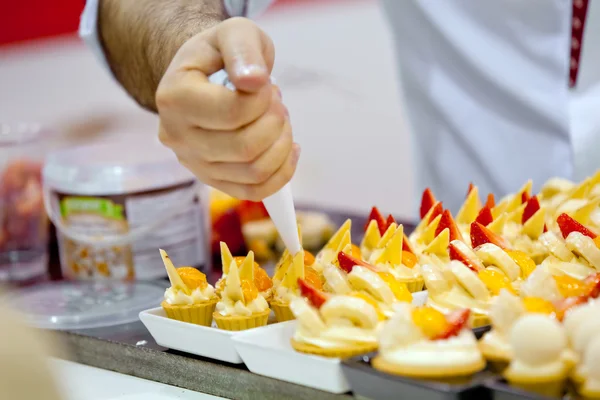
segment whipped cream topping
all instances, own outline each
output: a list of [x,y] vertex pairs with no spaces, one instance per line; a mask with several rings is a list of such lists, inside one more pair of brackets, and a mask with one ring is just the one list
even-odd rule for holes
[[558,288],[558,285],[547,267],[541,265],[540,264],[520,286],[520,292],[523,297],[537,297],[549,301],[554,301],[563,298]]
[[187,295],[183,291],[175,289],[172,287],[166,288],[164,296],[165,300],[168,304],[175,305],[189,305],[202,303],[210,300],[215,298],[215,291],[214,286],[208,285],[203,289],[197,288],[193,290],[191,294]]
[[258,297],[247,304],[240,300],[234,301],[231,299],[226,297],[221,299],[216,305],[216,309],[219,314],[223,316],[249,316],[266,311],[269,307],[268,303],[263,296],[259,294]]

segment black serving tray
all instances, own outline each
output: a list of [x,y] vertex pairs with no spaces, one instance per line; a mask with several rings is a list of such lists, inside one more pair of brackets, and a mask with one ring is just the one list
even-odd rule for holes
[[576,400],[580,397],[567,394],[561,397],[547,397],[534,393],[525,391],[511,386],[502,378],[492,378],[484,381],[484,386],[490,391],[493,400]]
[[342,362],[343,373],[346,377],[355,396],[380,400],[390,399],[405,400],[421,399],[432,400],[491,400],[491,393],[482,384],[493,375],[486,371],[476,374],[468,383],[453,384],[428,380],[420,380],[387,374],[371,367],[371,359],[377,353],[370,354],[349,359]]

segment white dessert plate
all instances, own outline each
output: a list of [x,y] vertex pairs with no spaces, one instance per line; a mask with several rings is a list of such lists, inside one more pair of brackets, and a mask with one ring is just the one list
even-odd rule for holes
[[[257,374],[313,388],[337,394],[349,391],[350,387],[342,372],[341,359],[335,358],[328,358],[300,353],[295,351],[291,346],[290,341],[296,329],[296,321],[289,321],[238,333],[232,337],[236,349],[250,371]],[[427,291],[413,293],[413,304],[420,305],[425,303],[427,296]]]
[[171,349],[226,362],[236,364],[244,363],[236,350],[231,338],[238,333],[219,329],[215,327],[207,327],[179,321],[168,318],[161,306],[159,307],[143,311],[139,315],[140,319],[144,324],[156,342],[161,346]]

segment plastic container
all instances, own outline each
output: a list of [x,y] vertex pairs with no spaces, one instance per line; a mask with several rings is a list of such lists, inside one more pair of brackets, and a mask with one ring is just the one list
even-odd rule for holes
[[124,324],[138,321],[139,312],[150,307],[154,307],[162,301],[165,289],[157,284],[142,282],[63,282],[57,283],[48,283],[14,291],[6,296],[6,300],[25,320],[31,326],[44,329],[69,330],[90,329]]
[[42,200],[41,169],[49,132],[42,129],[39,124],[27,123],[0,124],[0,281],[19,282],[29,282],[44,276],[47,271],[48,249],[48,223]]
[[63,276],[72,279],[91,279],[146,280],[165,277],[166,273],[158,252],[159,247],[165,249],[177,265],[187,265],[205,269],[208,262],[208,198],[207,187],[199,183],[189,171],[180,165],[174,154],[154,139],[137,143],[120,141],[60,151],[49,155],[43,172],[45,205],[49,216],[56,227]]

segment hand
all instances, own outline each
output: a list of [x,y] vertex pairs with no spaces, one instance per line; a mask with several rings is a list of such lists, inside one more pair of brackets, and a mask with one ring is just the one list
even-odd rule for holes
[[[279,89],[269,82],[274,60],[274,48],[271,39],[251,21],[243,18],[231,18],[189,39],[178,51],[160,82],[156,95],[156,102],[160,117],[159,137],[162,143],[173,150],[183,165],[189,169],[203,182],[237,198],[258,201],[276,192],[293,177],[301,149],[293,140],[288,111],[282,103]],[[209,83],[208,76],[224,67],[237,91],[232,91],[222,86]]]

